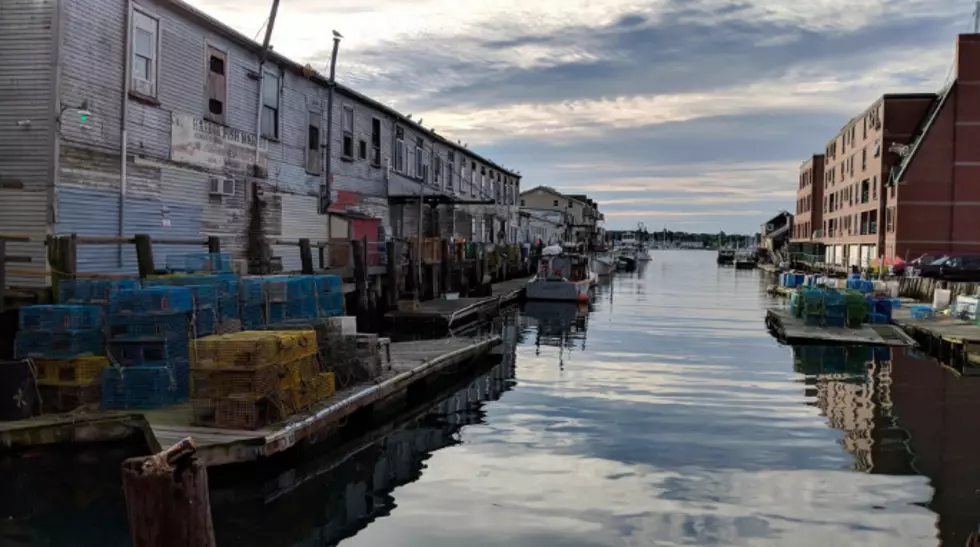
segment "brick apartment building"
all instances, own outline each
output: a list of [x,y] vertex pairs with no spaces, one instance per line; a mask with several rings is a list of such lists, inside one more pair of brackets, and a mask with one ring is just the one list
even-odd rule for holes
[[[955,68],[956,78],[939,93],[886,94],[849,122],[827,144],[823,157],[822,198],[814,197],[820,184],[804,184],[804,175],[813,173],[816,156],[803,164],[797,193],[798,203],[810,217],[811,230],[798,232],[794,241],[807,241],[825,244],[825,262],[842,265],[866,265],[876,257],[912,259],[921,253],[980,252],[980,149],[975,144],[980,141],[980,34],[959,35]],[[798,216],[798,225],[808,221]],[[813,208],[805,209],[808,198]]]
[[824,154],[815,154],[801,165],[798,184],[796,208],[792,241],[809,241],[813,238],[814,232],[822,227],[822,207],[824,180]]

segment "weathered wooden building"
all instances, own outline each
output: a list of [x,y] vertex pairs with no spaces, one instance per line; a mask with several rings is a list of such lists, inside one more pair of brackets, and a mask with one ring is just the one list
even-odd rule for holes
[[[179,0],[8,0],[0,11],[0,233],[32,234],[75,233],[110,237],[146,233],[155,238],[221,237],[222,249],[243,255],[252,185],[259,186],[267,236],[273,239],[346,240],[353,237],[377,241],[419,233],[419,212],[428,220],[436,209],[439,233],[473,239],[477,222],[516,232],[519,176],[482,158],[374,100],[340,85],[335,90],[332,139],[327,147],[327,80],[314,70],[272,52],[261,64],[261,45]],[[134,272],[137,264],[132,246],[79,246],[78,269],[83,272]],[[7,254],[22,256],[39,276],[7,276],[8,285],[44,285],[47,268],[42,242],[10,243]],[[299,269],[299,252],[294,245],[273,246],[285,270]],[[166,262],[166,256],[190,250],[161,245],[154,248],[158,265]],[[426,199],[436,207],[418,207],[418,197],[423,186]],[[330,151],[332,176],[327,171],[326,151]]]

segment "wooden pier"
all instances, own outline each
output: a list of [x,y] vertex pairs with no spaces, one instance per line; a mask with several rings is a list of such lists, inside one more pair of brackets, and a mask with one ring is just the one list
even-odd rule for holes
[[103,411],[41,416],[27,420],[0,423],[0,449],[18,449],[57,444],[84,444],[119,440],[144,435],[152,452],[157,452],[187,437],[193,438],[197,447],[196,459],[208,466],[250,462],[287,451],[298,444],[322,440],[335,433],[341,424],[354,413],[391,400],[405,393],[409,386],[432,375],[469,362],[487,353],[502,340],[498,336],[477,338],[453,338],[395,343],[391,344],[391,366],[379,379],[342,390],[308,411],[294,415],[280,423],[254,431],[198,427],[191,425],[191,405],[186,403],[159,410],[146,411],[141,414]]
[[787,310],[769,309],[765,318],[766,325],[779,340],[789,343],[810,343],[891,346],[904,347],[915,346],[917,342],[898,327],[886,324],[874,325],[865,324],[858,328],[827,327],[806,325],[803,320],[794,316]]
[[935,318],[918,320],[911,319],[910,309],[904,307],[893,310],[893,322],[919,343],[923,350],[945,363],[980,365],[980,325],[959,319],[940,315]]
[[494,315],[501,307],[520,299],[523,295],[529,278],[519,278],[491,285],[490,296],[459,298],[455,300],[436,299],[417,303],[413,309],[402,309],[389,312],[386,317],[392,321],[395,328],[411,324],[416,325],[420,323],[450,327],[461,325]]

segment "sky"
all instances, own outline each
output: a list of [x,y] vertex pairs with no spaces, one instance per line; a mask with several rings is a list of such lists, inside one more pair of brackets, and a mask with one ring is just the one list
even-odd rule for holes
[[[973,0],[282,0],[271,41],[276,51],[327,73],[333,29],[344,34],[337,66],[338,81],[417,118],[447,137],[468,143],[472,150],[522,174],[522,190],[545,184],[566,193],[587,194],[598,202],[608,229],[631,229],[641,222],[649,228],[704,232],[751,233],[781,209],[794,210],[799,164],[821,150],[840,128],[884,93],[939,91],[951,72],[956,34],[971,31]],[[191,4],[258,40],[271,0],[190,0]]]

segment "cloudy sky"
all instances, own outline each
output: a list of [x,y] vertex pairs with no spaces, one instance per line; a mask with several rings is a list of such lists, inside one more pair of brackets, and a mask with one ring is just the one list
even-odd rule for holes
[[[793,210],[798,164],[825,144],[844,123],[883,93],[939,90],[953,62],[955,35],[971,29],[972,0],[283,0],[272,41],[276,51],[318,67],[328,62],[331,28],[344,33],[337,79],[404,112],[416,115],[443,134],[468,142],[471,148],[524,174],[523,189],[543,183],[570,193],[586,193],[599,201],[610,228],[650,227],[694,231],[755,232],[761,222],[782,208]],[[258,36],[271,4],[270,0],[191,0],[192,4],[250,36]]]

